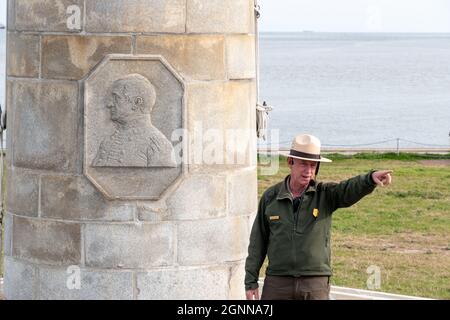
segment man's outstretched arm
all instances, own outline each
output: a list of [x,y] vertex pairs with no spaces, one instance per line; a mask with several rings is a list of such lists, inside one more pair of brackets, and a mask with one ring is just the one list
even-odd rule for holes
[[323,184],[327,193],[328,200],[333,210],[340,208],[351,206],[360,200],[360,199],[369,194],[374,190],[376,186],[388,186],[392,181],[392,175],[391,177],[392,170],[383,170],[379,171],[373,170],[369,172],[369,173],[357,176],[343,181],[339,183],[329,183]]

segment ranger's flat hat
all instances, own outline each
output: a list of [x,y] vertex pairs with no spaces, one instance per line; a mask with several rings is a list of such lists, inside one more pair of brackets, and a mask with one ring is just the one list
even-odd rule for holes
[[321,144],[320,140],[316,137],[308,134],[301,134],[296,136],[293,140],[292,145],[290,151],[286,152],[281,152],[282,155],[293,158],[311,161],[322,162],[332,162],[332,160],[325,158],[320,155]]

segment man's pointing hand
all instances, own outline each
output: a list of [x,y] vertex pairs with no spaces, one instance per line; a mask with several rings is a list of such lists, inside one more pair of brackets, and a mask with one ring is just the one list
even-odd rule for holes
[[393,173],[393,171],[391,170],[383,170],[379,171],[376,171],[372,173],[372,178],[373,180],[377,185],[382,187],[387,186],[392,183],[392,178],[391,173]]

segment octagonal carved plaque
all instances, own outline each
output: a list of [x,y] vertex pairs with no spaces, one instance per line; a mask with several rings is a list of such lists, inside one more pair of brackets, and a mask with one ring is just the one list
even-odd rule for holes
[[84,89],[84,131],[85,135],[84,172],[88,179],[109,199],[143,199],[158,200],[179,179],[183,172],[182,156],[183,152],[182,133],[184,126],[185,113],[184,85],[183,80],[161,56],[139,55],[108,55],[85,80]]

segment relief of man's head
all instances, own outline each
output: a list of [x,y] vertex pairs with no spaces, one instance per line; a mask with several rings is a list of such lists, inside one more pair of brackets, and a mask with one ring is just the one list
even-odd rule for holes
[[155,89],[151,82],[146,78],[138,74],[132,74],[114,81],[111,91],[111,95],[106,105],[111,113],[111,120],[121,123],[127,123],[127,121],[138,118],[151,113],[156,100],[156,94]]

